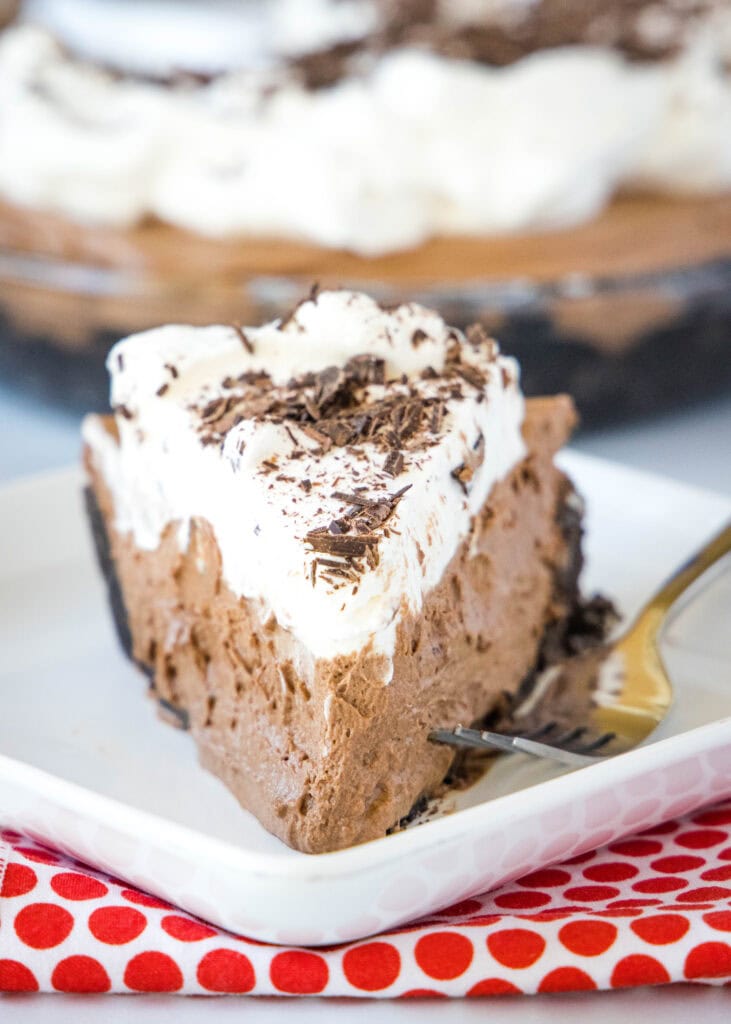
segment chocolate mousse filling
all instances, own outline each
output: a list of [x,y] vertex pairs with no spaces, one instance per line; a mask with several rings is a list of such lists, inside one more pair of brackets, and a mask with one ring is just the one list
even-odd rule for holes
[[168,525],[157,550],[145,551],[116,529],[114,501],[89,447],[85,456],[90,482],[87,504],[122,648],[150,677],[154,696],[191,728],[202,764],[219,776],[268,829],[299,850],[314,853],[338,849],[382,836],[441,784],[453,764],[454,752],[428,741],[430,730],[482,720],[506,692],[514,694],[536,666],[563,649],[580,605],[577,582],[580,566],[581,505],[568,479],[553,464],[553,456],[573,428],[574,412],[568,398],[529,400],[523,431],[528,453],[506,478],[496,484],[437,585],[426,596],[419,614],[404,610],[398,627],[392,681],[383,684],[381,655],[368,646],[352,655],[318,660],[307,680],[299,671],[296,640],[270,614],[264,617],[257,602],[234,596],[222,576],[220,553],[210,523],[194,519],[187,549],[181,552],[174,523]]

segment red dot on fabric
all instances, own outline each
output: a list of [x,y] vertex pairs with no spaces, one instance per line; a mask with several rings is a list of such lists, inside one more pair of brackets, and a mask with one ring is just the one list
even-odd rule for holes
[[633,932],[646,942],[655,945],[664,945],[676,942],[686,934],[690,927],[689,921],[681,915],[673,914],[660,914],[643,918],[631,922],[630,926]]
[[541,981],[538,987],[538,991],[544,993],[551,993],[592,990],[596,989],[597,985],[587,973],[575,967],[560,967],[548,973]]
[[111,981],[105,969],[99,961],[91,957],[83,955],[74,955],[59,962],[52,973],[51,984],[58,991],[68,993],[99,993],[108,992],[111,987]]
[[659,841],[647,839],[631,839],[612,844],[609,848],[610,851],[616,854],[632,857],[642,857],[649,856],[660,853],[663,847]]
[[692,849],[703,849],[708,848],[722,842],[727,839],[727,833],[718,830],[706,829],[685,832],[674,837],[674,842],[681,846]]
[[659,899],[639,898],[627,898],[614,901],[608,905],[607,910],[626,910],[634,908],[639,908],[650,907],[659,905],[663,902]]
[[599,920],[581,920],[567,923],[559,930],[558,937],[562,944],[570,951],[578,955],[590,957],[600,955],[610,948],[617,936],[617,927],[610,923]]
[[164,931],[172,937],[182,942],[196,942],[219,934],[215,929],[200,922],[178,915],[166,915],[160,923]]
[[0,959],[0,993],[23,992],[36,992],[40,988],[33,973],[24,965],[18,961],[7,959]]
[[399,953],[392,944],[381,942],[374,942],[348,950],[343,957],[343,971],[349,982],[356,988],[366,991],[379,991],[388,987],[396,981],[400,972],[401,962]]
[[37,874],[29,867],[22,864],[11,863],[7,866],[0,890],[0,897],[8,898],[23,895],[33,890],[37,883]]
[[674,831],[679,827],[677,822],[673,821],[667,821],[643,830],[642,835],[664,835]]
[[595,916],[603,918],[617,919],[640,916],[643,912],[639,909],[626,908],[628,909],[610,909],[595,911],[591,911]]
[[704,922],[714,929],[721,931],[731,931],[731,911],[715,911],[703,915]]
[[731,975],[731,947],[725,943],[717,942],[707,942],[697,946],[691,950],[686,959],[684,969],[684,974],[687,979],[714,978],[721,978]]
[[530,888],[549,888],[564,885],[571,881],[571,876],[569,872],[562,870],[553,868],[549,868],[533,872],[517,880],[517,884]]
[[595,882],[618,882],[626,880],[637,875],[639,870],[636,866],[625,862],[614,862],[616,863],[600,864],[590,866],[583,870],[584,876],[588,879]]
[[100,941],[110,945],[123,945],[135,939],[143,932],[147,925],[147,919],[141,912],[133,908],[121,906],[107,906],[95,910],[89,917],[88,925],[92,935]]
[[148,894],[136,890],[126,889],[122,889],[120,895],[130,902],[144,907],[170,910],[174,909],[170,904]]
[[430,989],[418,988],[409,990],[401,994],[398,998],[403,999],[437,998],[442,999],[447,998],[446,994]]
[[537,961],[543,953],[546,945],[544,938],[536,932],[525,929],[504,929],[487,936],[487,945],[490,952],[495,959],[504,966],[514,969],[520,969],[528,967]]
[[583,863],[595,857],[597,852],[596,850],[591,850],[586,852],[575,855],[564,862],[567,864],[574,865]]
[[705,858],[697,856],[687,855],[672,855],[659,858],[651,863],[650,867],[654,870],[671,874],[693,870],[702,866],[706,863]]
[[731,824],[731,808],[719,808],[703,812],[695,816],[693,819],[696,824],[707,826],[711,826]]
[[15,917],[14,925],[16,933],[23,943],[35,949],[48,949],[56,946],[65,940],[72,930],[74,922],[72,915],[64,909],[54,904],[44,903],[36,903],[24,907]]
[[703,881],[727,881],[731,879],[731,865],[728,865],[705,871],[700,876]]
[[[558,908],[553,909],[549,909],[533,914],[524,914],[520,915],[520,920],[539,922],[544,922],[563,919],[572,915],[575,911]],[[582,910],[585,908],[576,908]]]
[[138,954],[130,960],[124,972],[124,982],[127,987],[135,991],[146,992],[172,992],[177,991],[183,986],[183,976],[176,962],[169,956],[163,953],[155,951],[149,951]]
[[51,881],[51,886],[58,895],[69,900],[76,900],[81,901],[91,899],[100,898],[107,894],[109,890],[107,885],[92,877],[74,872],[65,872],[54,876]]
[[514,910],[525,909],[533,909],[551,902],[551,898],[548,894],[531,891],[517,891],[498,895],[494,900],[495,904],[504,909]]
[[611,977],[611,984],[613,988],[661,984],[670,982],[669,974],[663,965],[655,958],[640,954],[635,954],[626,957],[619,961],[615,967]]
[[255,972],[250,960],[244,955],[236,951],[225,949],[216,949],[206,954],[201,960],[197,969],[197,979],[200,985],[208,991],[224,993],[245,993],[251,991],[255,984]]
[[480,911],[482,909],[482,905],[479,901],[471,899],[467,899],[454,904],[444,909],[439,912],[440,916],[444,916],[453,917],[470,915]]
[[678,902],[689,903],[697,903],[715,901],[731,896],[731,888],[718,886],[708,886],[682,892],[675,897]]
[[462,923],[462,927],[476,927],[481,926],[486,927],[491,925],[502,919],[502,915],[492,914],[494,915],[477,915],[468,919]]
[[731,860],[731,847],[728,847],[723,850],[719,852],[715,852],[714,854],[718,859],[723,860]]
[[315,994],[323,991],[329,981],[329,972],[326,961],[320,956],[309,952],[293,950],[277,954],[273,959],[270,966],[270,978],[274,986],[280,991],[296,994]]
[[415,959],[424,973],[437,980],[451,980],[464,973],[472,961],[474,953],[473,943],[466,936],[453,932],[443,931],[426,935],[419,939],[414,950]]
[[578,886],[568,889],[564,892],[564,896],[569,899],[591,902],[609,900],[619,895],[620,890],[610,886],[588,885],[586,886]]
[[16,847],[15,852],[20,854],[30,861],[51,865],[58,865],[60,861],[59,857],[46,851],[38,850],[26,847]]
[[632,885],[632,890],[643,893],[661,893],[675,891],[683,888],[689,884],[686,879],[671,877],[661,877],[657,878],[644,879]]
[[468,990],[467,995],[471,997],[488,996],[517,995],[523,994],[521,990],[513,984],[503,979],[495,978],[488,978],[478,982]]

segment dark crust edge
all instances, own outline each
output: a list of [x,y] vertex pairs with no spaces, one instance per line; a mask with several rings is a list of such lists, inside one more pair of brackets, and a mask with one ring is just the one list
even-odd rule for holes
[[116,566],[112,553],[108,530],[92,485],[87,485],[84,489],[84,504],[94,544],[98,564],[106,586],[107,597],[118,641],[125,656],[142,671],[149,682],[150,690],[155,696],[158,703],[161,717],[170,724],[183,729],[189,729],[189,720],[187,712],[155,694],[154,677],[154,670],[152,666],[134,657],[132,635],[129,623],[129,618]]
[[84,489],[84,501],[86,513],[92,535],[98,564],[106,586],[107,597],[118,641],[124,655],[141,670],[149,682],[150,689],[158,703],[160,716],[164,720],[175,727],[188,730],[189,720],[187,712],[155,694],[154,671],[152,666],[134,657],[133,648],[133,640],[129,623],[129,617],[111,548],[108,530],[92,485],[87,485]]
[[91,531],[98,565],[101,571],[106,587],[107,597],[117,637],[123,652],[129,660],[135,662],[151,679],[151,671],[149,667],[136,660],[133,655],[133,644],[128,615],[110,544],[109,536],[100,506],[92,486],[88,485],[84,488],[84,505]]

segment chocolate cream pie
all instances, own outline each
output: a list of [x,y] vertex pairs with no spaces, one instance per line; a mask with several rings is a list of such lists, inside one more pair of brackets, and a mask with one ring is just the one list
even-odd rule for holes
[[478,326],[463,334],[417,303],[385,309],[361,293],[333,291],[313,294],[286,318],[257,328],[166,326],[119,341],[108,356],[114,417],[88,416],[84,424],[88,506],[122,644],[148,677],[166,713],[190,728],[202,761],[271,832],[303,852],[326,852],[383,836],[444,780],[455,752],[428,740],[431,729],[480,721],[504,694],[515,693],[577,613],[581,502],[552,459],[576,423],[572,401],[565,396],[523,400],[516,366]]
[[25,0],[17,20],[0,35],[0,297],[3,373],[50,378],[52,392],[78,403],[98,401],[105,353],[119,335],[175,319],[198,323],[263,320],[281,314],[309,282],[363,285],[386,301],[418,296],[461,325],[478,318],[498,331],[506,349],[520,356],[527,391],[569,387],[591,419],[615,417],[723,386],[731,380],[731,198],[731,6],[727,0],[267,0],[239,3],[168,0],[149,5],[120,0]]

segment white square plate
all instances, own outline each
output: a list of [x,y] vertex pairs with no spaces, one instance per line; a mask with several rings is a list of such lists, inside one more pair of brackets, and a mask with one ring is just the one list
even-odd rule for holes
[[[725,651],[720,608],[731,609],[729,576],[718,575],[667,633],[667,653],[677,691],[676,705],[651,743],[618,759],[567,774],[518,756],[500,758],[479,784],[455,798],[443,816],[383,839],[345,851],[312,857],[289,850],[242,810],[221,783],[198,766],[191,737],[160,723],[153,703],[145,699],[146,681],[121,655],[114,636],[81,505],[79,472],[69,471],[15,484],[0,494],[0,823],[24,831],[234,932],[281,944],[322,944],[355,939],[410,920],[556,860],[566,858],[731,793],[731,657]],[[562,460],[589,503],[585,590],[602,589],[630,616],[671,571],[731,515],[729,500],[571,452]]]

